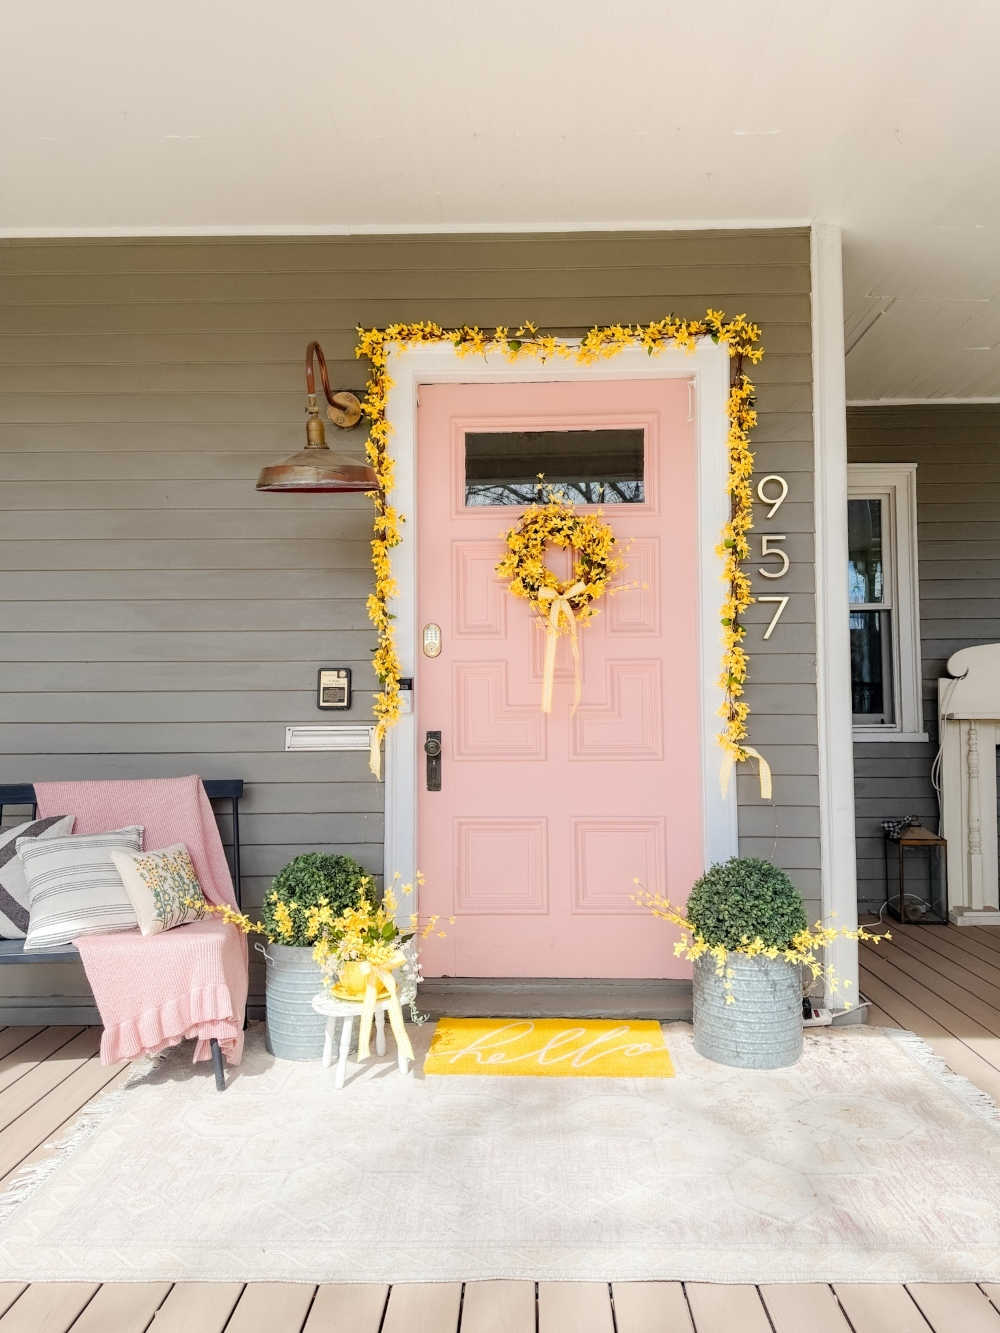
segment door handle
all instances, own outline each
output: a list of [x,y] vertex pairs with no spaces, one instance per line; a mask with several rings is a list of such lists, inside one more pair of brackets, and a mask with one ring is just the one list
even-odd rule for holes
[[442,752],[441,731],[429,730],[426,734],[424,749],[426,757],[426,790],[431,791],[441,791],[441,756]]

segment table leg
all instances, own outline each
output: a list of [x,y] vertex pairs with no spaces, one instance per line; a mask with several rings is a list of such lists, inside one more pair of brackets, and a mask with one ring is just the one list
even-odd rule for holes
[[329,1068],[333,1062],[333,1048],[336,1031],[336,1026],[337,1022],[336,1017],[331,1015],[327,1019],[325,1031],[322,1064],[323,1068]]
[[378,1009],[375,1014],[375,1049],[377,1055],[382,1056],[386,1054],[385,1021],[385,1011],[382,1009]]
[[397,1062],[399,1073],[405,1076],[409,1074],[409,1063],[407,1058],[403,1052],[399,1051],[397,1055]]
[[339,1090],[343,1088],[346,1072],[346,1068],[350,1050],[352,1037],[354,1020],[353,1015],[346,1015],[341,1020],[342,1025],[340,1041],[339,1056],[335,1077],[335,1088]]

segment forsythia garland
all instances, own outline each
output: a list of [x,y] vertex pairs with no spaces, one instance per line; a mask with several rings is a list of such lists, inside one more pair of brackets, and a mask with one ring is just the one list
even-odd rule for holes
[[369,360],[370,370],[362,409],[370,424],[367,453],[380,487],[372,495],[374,509],[372,547],[374,590],[367,602],[367,611],[379,637],[372,663],[381,688],[374,701],[375,724],[371,755],[372,772],[380,776],[383,738],[400,715],[400,665],[389,606],[398,589],[392,577],[390,550],[401,542],[402,515],[389,503],[395,474],[389,444],[392,428],[386,417],[387,398],[392,382],[386,370],[390,351],[433,342],[450,342],[459,356],[500,352],[508,361],[565,359],[588,365],[612,358],[628,346],[644,347],[651,357],[671,344],[693,351],[699,338],[707,337],[726,346],[734,363],[727,409],[729,422],[727,487],[731,500],[731,512],[716,549],[723,561],[722,579],[726,589],[721,616],[724,647],[720,685],[725,697],[719,711],[724,723],[718,742],[733,762],[748,759],[748,706],[742,698],[748,665],[740,616],[752,602],[749,579],[740,566],[749,554],[748,533],[752,526],[752,454],[748,440],[755,422],[754,387],[742,368],[745,362],[756,364],[763,357],[759,327],[739,315],[728,320],[723,312],[709,309],[702,319],[689,320],[671,315],[648,324],[594,327],[577,343],[542,333],[528,320],[514,330],[501,326],[491,331],[468,326],[450,330],[430,321],[391,324],[385,328],[359,329],[355,357]]

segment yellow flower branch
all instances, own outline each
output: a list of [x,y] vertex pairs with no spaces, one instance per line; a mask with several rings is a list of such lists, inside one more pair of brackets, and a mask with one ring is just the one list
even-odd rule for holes
[[706,954],[712,957],[717,975],[722,977],[726,1005],[735,1002],[732,988],[733,972],[729,962],[731,955],[736,954],[751,958],[761,956],[771,959],[779,959],[808,970],[813,982],[823,980],[828,997],[840,995],[843,1008],[850,1009],[854,1002],[843,993],[852,983],[839,977],[832,965],[822,961],[819,954],[838,939],[878,943],[892,938],[890,933],[874,934],[861,925],[855,928],[838,927],[819,921],[796,932],[785,946],[768,944],[758,936],[744,935],[739,945],[729,948],[723,943],[711,944],[678,907],[665,897],[639,886],[631,900],[658,918],[674,926],[681,933],[674,945],[674,956],[693,962]]
[[723,562],[722,578],[725,590],[721,612],[723,655],[719,683],[723,692],[721,746],[736,763],[748,759],[748,706],[743,697],[749,667],[740,617],[751,603],[750,582],[741,564],[749,555],[748,534],[752,526],[752,455],[749,436],[756,422],[753,385],[744,370],[745,363],[756,364],[763,357],[759,328],[740,315],[728,320],[723,312],[709,309],[702,319],[690,320],[671,315],[644,325],[618,324],[591,328],[579,342],[570,342],[542,332],[529,320],[514,329],[502,325],[490,331],[471,326],[449,329],[430,321],[391,324],[385,328],[359,329],[356,357],[369,360],[369,374],[362,409],[369,422],[368,457],[379,483],[373,497],[372,562],[375,585],[366,606],[379,638],[372,662],[381,687],[374,701],[375,722],[371,758],[372,771],[380,777],[382,745],[387,731],[400,717],[400,664],[389,606],[398,591],[391,572],[391,549],[400,543],[403,518],[391,504],[395,465],[388,445],[392,430],[386,411],[391,381],[387,369],[390,351],[434,342],[450,343],[459,356],[498,352],[509,361],[564,359],[589,366],[614,357],[627,347],[643,347],[651,357],[671,345],[693,351],[701,338],[725,345],[734,364],[728,401],[728,489],[731,512],[716,549]]

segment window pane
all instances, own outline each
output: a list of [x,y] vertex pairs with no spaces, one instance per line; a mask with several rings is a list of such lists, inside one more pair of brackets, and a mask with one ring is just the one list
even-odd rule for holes
[[890,645],[891,631],[889,612],[855,611],[850,612],[850,628],[852,711],[856,718],[875,723],[889,723],[893,722],[892,709],[891,655]]
[[852,604],[882,602],[884,595],[884,572],[882,530],[882,500],[877,498],[848,500],[849,576],[849,599]]
[[559,488],[572,503],[593,504],[643,503],[644,499],[644,433],[642,429],[609,429],[601,430],[547,430],[512,432],[466,432],[466,505],[525,505],[543,497],[546,485]]

